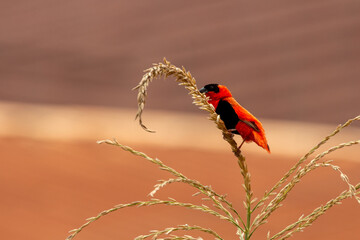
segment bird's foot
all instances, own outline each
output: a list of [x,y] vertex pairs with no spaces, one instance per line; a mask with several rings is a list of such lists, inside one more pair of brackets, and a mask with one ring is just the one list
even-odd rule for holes
[[228,129],[228,132],[230,133],[234,133],[238,130],[234,129]]
[[[231,129],[227,131],[231,136],[232,137],[234,137],[234,135],[233,131],[236,131],[236,129]],[[226,137],[223,133],[223,139],[226,140]]]
[[228,129],[228,133],[230,133],[233,138],[236,132],[237,134],[237,130],[235,129]]

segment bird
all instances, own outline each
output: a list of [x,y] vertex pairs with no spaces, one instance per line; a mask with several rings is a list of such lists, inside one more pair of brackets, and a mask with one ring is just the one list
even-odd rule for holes
[[243,107],[233,98],[231,93],[227,87],[223,85],[217,84],[208,84],[199,90],[199,91],[209,97],[208,103],[214,106],[215,112],[219,115],[221,120],[224,122],[225,126],[229,132],[240,135],[243,139],[242,143],[238,146],[239,151],[244,142],[255,142],[259,146],[266,150],[270,154],[270,148],[267,142],[264,129],[260,121],[247,110]]

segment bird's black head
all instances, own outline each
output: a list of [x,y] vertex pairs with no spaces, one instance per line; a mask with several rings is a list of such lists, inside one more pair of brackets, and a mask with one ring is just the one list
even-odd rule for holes
[[214,92],[217,93],[219,92],[219,85],[217,84],[208,84],[206,85],[198,91],[200,91],[200,93]]

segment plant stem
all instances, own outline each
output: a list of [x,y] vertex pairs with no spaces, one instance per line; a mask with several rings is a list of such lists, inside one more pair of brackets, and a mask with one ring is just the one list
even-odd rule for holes
[[245,240],[249,240],[251,236],[250,232],[251,224],[251,215],[252,211],[251,206],[251,201],[253,193],[252,193],[250,181],[250,174],[248,171],[247,165],[245,159],[245,158],[241,153],[239,150],[238,152],[234,152],[236,157],[238,158],[238,164],[240,168],[242,176],[243,176],[244,180],[244,187],[246,195],[245,208],[246,208],[247,216],[246,224],[244,234]]
[[247,225],[245,231],[246,229],[245,234],[245,240],[249,240],[251,236],[250,231],[251,233],[250,229],[251,223],[251,208],[250,203],[247,207]]

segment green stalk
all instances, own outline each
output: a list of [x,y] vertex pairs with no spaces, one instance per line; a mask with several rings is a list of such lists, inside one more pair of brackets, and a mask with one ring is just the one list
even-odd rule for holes
[[245,240],[249,240],[251,236],[250,232],[251,218],[251,208],[250,203],[247,207],[247,224],[245,234]]

